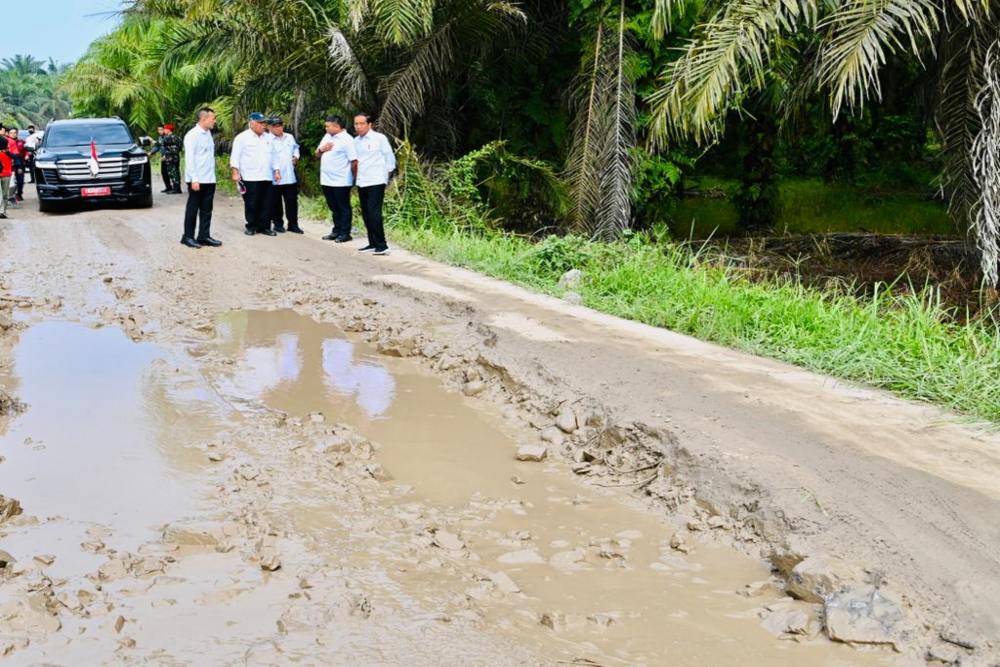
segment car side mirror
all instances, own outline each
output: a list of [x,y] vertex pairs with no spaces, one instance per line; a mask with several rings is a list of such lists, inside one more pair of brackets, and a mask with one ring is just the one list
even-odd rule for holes
[[139,142],[142,147],[150,147],[153,143],[152,138],[148,136],[140,137]]

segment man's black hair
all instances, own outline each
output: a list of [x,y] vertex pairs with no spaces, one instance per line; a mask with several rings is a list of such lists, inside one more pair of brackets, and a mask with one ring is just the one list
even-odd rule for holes
[[364,117],[368,124],[373,124],[373,118],[371,114],[364,112],[360,112],[355,114],[355,118],[358,117]]
[[344,128],[346,127],[345,120],[341,116],[337,115],[328,115],[325,120],[328,122],[337,124],[339,127]]
[[197,115],[197,120],[201,120],[203,118],[209,113],[215,113],[214,109],[206,106],[198,110]]
[[0,137],[0,151],[2,151],[7,150],[8,146],[8,139],[5,137]]

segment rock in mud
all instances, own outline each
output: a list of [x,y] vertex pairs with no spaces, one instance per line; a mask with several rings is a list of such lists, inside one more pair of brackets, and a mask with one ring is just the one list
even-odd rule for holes
[[676,533],[671,537],[670,544],[671,549],[686,554],[690,553],[691,549],[690,545],[686,542],[680,533]]
[[903,619],[903,614],[900,604],[886,591],[870,586],[862,586],[827,595],[824,602],[824,614],[827,636],[832,640],[845,643],[887,645],[896,648],[896,633]]
[[764,628],[777,637],[799,636],[814,637],[819,634],[821,627],[817,616],[816,609],[810,608],[807,604],[786,599],[768,605],[765,609],[762,624]]
[[809,556],[793,568],[788,578],[786,592],[793,597],[808,602],[821,604],[826,596],[838,590],[841,580],[840,573],[846,569],[841,561],[822,555]]
[[207,547],[217,547],[221,544],[232,541],[238,534],[239,529],[237,524],[230,522],[220,523],[191,521],[193,522],[176,522],[166,527],[163,534],[164,541],[182,546]]
[[415,356],[419,354],[420,350],[420,340],[419,333],[413,330],[407,330],[394,337],[388,337],[380,339],[377,344],[377,350],[383,355],[402,358]]
[[16,599],[0,606],[0,619],[3,619],[3,628],[5,632],[11,632],[24,633],[30,635],[42,635],[58,631],[62,627],[59,617],[50,608],[48,602],[48,595],[40,592]]
[[466,383],[463,387],[463,393],[467,396],[472,397],[480,395],[486,390],[486,386],[484,382],[477,380]]
[[546,458],[548,450],[546,446],[530,445],[520,446],[517,451],[516,460],[524,462],[541,462]]
[[511,577],[504,573],[499,571],[491,574],[490,579],[497,587],[497,589],[506,594],[513,594],[520,593],[521,589]]
[[543,430],[540,435],[542,441],[547,442],[557,447],[562,445],[565,440],[565,437],[562,431],[558,427],[549,427]]
[[578,420],[576,415],[572,408],[566,406],[561,409],[556,419],[556,426],[563,432],[567,434],[573,434],[578,428]]
[[8,314],[4,313],[0,313],[0,332],[5,332],[15,326],[15,322]]
[[498,558],[499,562],[507,564],[540,564],[546,561],[535,549],[524,549],[503,554]]
[[5,569],[9,565],[13,564],[17,562],[16,558],[8,552],[0,549],[0,569]]
[[4,389],[0,388],[0,416],[10,414],[16,414],[22,412],[26,406],[8,393]]
[[7,497],[1,494],[0,495],[0,524],[1,524],[13,517],[20,515],[23,511],[20,504],[16,499]]
[[258,541],[256,546],[257,556],[261,569],[274,572],[282,567],[278,549],[278,541],[276,537],[272,536],[265,536]]
[[460,551],[465,548],[465,544],[457,534],[442,530],[439,530],[434,533],[433,543],[440,548],[449,551]]

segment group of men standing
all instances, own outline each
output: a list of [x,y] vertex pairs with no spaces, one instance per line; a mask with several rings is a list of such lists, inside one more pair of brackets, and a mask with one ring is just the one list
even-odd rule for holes
[[[322,239],[342,243],[351,241],[352,220],[351,191],[357,186],[363,219],[368,233],[368,243],[359,251],[379,255],[389,254],[382,213],[386,186],[397,164],[388,138],[373,129],[371,115],[361,113],[353,119],[357,137],[350,137],[342,117],[328,116],[325,125],[326,132],[315,153],[320,160],[321,185],[333,219],[333,231]],[[275,236],[287,232],[302,234],[298,219],[298,184],[296,166],[301,157],[300,146],[292,134],[285,132],[282,119],[255,112],[249,115],[248,128],[237,136],[232,145],[230,164],[231,175],[244,199],[245,235]],[[221,246],[221,242],[211,237],[210,231],[216,181],[215,170],[215,147],[211,132],[215,125],[215,114],[209,107],[199,110],[197,125],[186,134],[183,144],[186,156],[184,179],[189,185],[182,245],[193,248]],[[172,136],[172,128],[164,138]]]

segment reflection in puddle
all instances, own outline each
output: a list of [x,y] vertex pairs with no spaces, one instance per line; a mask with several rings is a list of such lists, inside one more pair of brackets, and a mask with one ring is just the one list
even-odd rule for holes
[[371,420],[383,417],[392,403],[396,389],[394,379],[387,369],[371,358],[359,357],[353,344],[343,338],[342,333],[334,327],[321,325],[303,326],[301,320],[309,320],[294,313],[283,313],[278,316],[263,317],[253,312],[241,311],[228,314],[221,319],[218,328],[226,352],[238,354],[239,359],[234,373],[219,380],[219,390],[234,399],[247,402],[276,401],[288,412],[300,412],[318,409],[349,399]]
[[164,351],[154,345],[133,343],[119,329],[95,329],[67,322],[46,322],[29,327],[22,335],[14,351],[13,377],[1,378],[29,408],[15,419],[0,440],[0,453],[7,459],[0,467],[0,492],[20,500],[26,514],[42,517],[58,516],[73,522],[114,525],[118,536],[135,543],[153,533],[157,526],[189,513],[198,502],[183,474],[195,467],[176,440],[179,421],[187,428],[206,421],[205,402],[182,404],[157,374],[166,357]]
[[[569,661],[583,653],[604,664],[730,665],[734,664],[842,667],[892,663],[885,654],[864,654],[820,642],[803,645],[777,641],[759,626],[755,610],[767,600],[742,598],[733,591],[769,575],[763,564],[720,548],[703,547],[683,559],[669,548],[670,531],[657,517],[623,503],[617,494],[601,492],[545,465],[514,461],[515,446],[498,416],[478,410],[462,396],[449,392],[409,361],[377,356],[368,344],[349,342],[337,328],[288,311],[235,313],[224,317],[222,350],[235,361],[226,377],[216,380],[223,391],[243,400],[298,415],[321,410],[329,421],[347,423],[380,445],[377,456],[396,481],[411,486],[420,499],[435,504],[433,511],[401,506],[395,511],[406,514],[432,513],[461,539],[484,572],[503,572],[524,592],[484,606],[489,625]],[[450,580],[439,566],[418,567],[406,560],[405,544],[373,544],[365,559],[385,558],[409,593],[432,604],[450,595],[467,596],[468,582]],[[328,553],[343,553],[345,535],[337,521],[337,508],[317,512],[323,489],[306,484],[283,508],[309,520],[297,522]],[[542,614],[568,619],[557,631],[540,625]]]

